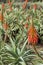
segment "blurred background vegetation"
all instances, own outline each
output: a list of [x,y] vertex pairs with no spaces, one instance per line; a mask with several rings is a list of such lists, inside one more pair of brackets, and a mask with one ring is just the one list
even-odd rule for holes
[[[41,1],[39,2],[43,1],[43,0],[29,0],[27,1],[34,2]],[[16,2],[24,2],[26,0],[13,0]],[[6,3],[8,0],[0,0],[0,2],[2,2]]]

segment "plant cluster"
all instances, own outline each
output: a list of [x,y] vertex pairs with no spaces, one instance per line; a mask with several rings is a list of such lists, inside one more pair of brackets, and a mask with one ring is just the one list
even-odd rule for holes
[[[36,49],[35,51],[36,51],[36,55],[34,51],[34,50],[35,49],[37,48],[34,47],[34,48],[31,46],[36,46],[37,47],[39,43],[41,46],[43,43],[43,7],[36,4],[32,5],[28,7],[27,6],[27,2],[26,2],[21,6],[17,6],[19,5],[15,6],[12,4],[14,3],[9,1],[7,4],[3,4],[5,3],[0,4],[0,65],[36,65],[34,64],[39,65],[43,64],[43,59],[42,61],[43,57],[43,50],[39,51],[41,50],[38,51],[40,55],[38,55],[37,51]],[[40,57],[41,55],[41,59]],[[37,45],[36,44],[37,42]]]

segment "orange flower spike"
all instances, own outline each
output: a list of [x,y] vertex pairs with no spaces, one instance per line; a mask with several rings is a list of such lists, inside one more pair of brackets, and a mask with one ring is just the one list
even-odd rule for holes
[[9,0],[8,1],[9,6],[12,6],[13,2],[9,2],[11,1]]
[[5,5],[6,4],[2,3],[2,9],[4,9]]
[[3,23],[4,18],[1,12],[0,15],[0,21],[2,21]]
[[25,9],[27,5],[25,2],[22,6],[23,8],[24,9]]
[[33,45],[35,45],[38,41],[38,35],[36,30],[34,26],[32,25],[31,25],[29,30],[28,33],[28,42],[32,44]]
[[12,11],[12,2],[9,1],[11,0],[8,0],[8,3],[10,7],[10,11]]
[[22,6],[24,10],[25,9],[27,5],[28,0],[25,0],[25,2]]
[[3,27],[6,31],[8,28],[9,27],[7,23],[3,23]]
[[35,11],[37,8],[37,4],[34,4],[33,7]]
[[8,0],[9,7],[11,4],[10,0]]
[[25,0],[26,4],[28,1],[29,0]]
[[28,32],[28,42],[32,44],[32,45],[36,45],[38,41],[38,34],[34,26],[34,25],[33,21],[32,16],[30,20],[31,24]]

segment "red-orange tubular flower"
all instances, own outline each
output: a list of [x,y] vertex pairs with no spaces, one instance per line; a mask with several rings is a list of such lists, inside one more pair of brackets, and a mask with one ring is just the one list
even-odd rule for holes
[[8,4],[11,5],[11,4],[10,0],[8,0]]
[[34,26],[32,25],[31,25],[29,30],[28,33],[28,42],[32,44],[33,45],[37,44],[38,40],[38,35],[36,30]]
[[0,15],[0,21],[2,21],[3,23],[4,18],[1,12]]
[[25,2],[28,2],[28,0],[25,0]]
[[5,5],[6,4],[2,3],[2,9],[4,9]]
[[22,6],[23,9],[25,9],[27,5],[25,2]]
[[24,10],[25,9],[27,5],[28,0],[25,0],[25,2],[22,6]]
[[9,1],[11,0],[8,0],[8,3],[10,7],[10,11],[12,11],[12,2]]
[[33,7],[35,11],[37,8],[37,4],[34,4]]
[[6,31],[7,30],[9,26],[8,25],[6,22],[4,24],[3,22],[3,27]]

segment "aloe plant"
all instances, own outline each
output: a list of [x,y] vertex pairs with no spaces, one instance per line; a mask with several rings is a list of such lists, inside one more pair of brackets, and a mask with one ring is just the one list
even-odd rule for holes
[[[9,7],[6,3],[5,5],[5,9],[3,13],[4,17],[4,21],[5,19],[7,23],[8,23],[9,27],[7,31],[5,31],[2,25],[2,23],[0,20],[0,65],[31,65],[29,64],[35,65],[35,63],[38,65],[39,63],[39,65],[43,64],[43,60],[40,60],[34,52],[32,47],[31,49],[30,46],[28,42],[27,41],[27,32],[29,28],[30,24],[30,17],[32,14],[33,18],[34,24],[36,28],[39,35],[40,40],[40,44],[41,42],[43,45],[42,41],[43,43],[43,8],[40,8],[40,6],[38,4],[39,8],[38,6],[36,11],[34,11],[34,9],[31,4],[30,8],[31,6],[31,9],[25,8],[27,9],[23,9],[21,5],[20,6],[16,6],[12,5],[12,9],[14,10],[10,11],[9,8]],[[42,56],[43,56],[43,50],[42,50],[40,51],[39,51]],[[25,24],[28,24],[28,26],[26,29]],[[5,40],[5,35],[7,35],[7,37]],[[1,8],[1,3],[0,5],[0,10]]]

